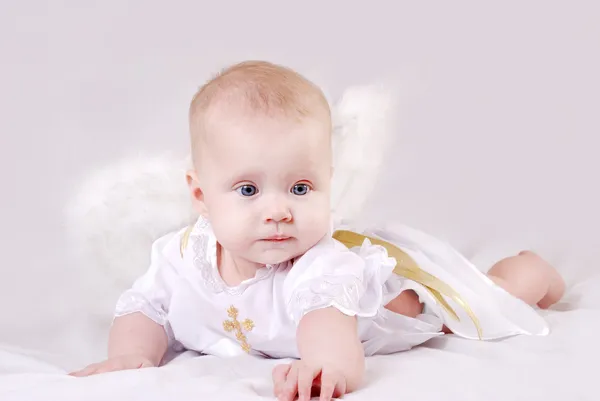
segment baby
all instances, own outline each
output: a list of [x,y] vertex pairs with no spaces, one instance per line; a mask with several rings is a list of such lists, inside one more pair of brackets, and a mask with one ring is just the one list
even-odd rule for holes
[[205,354],[229,356],[247,353],[268,358],[293,358],[293,363],[277,365],[273,371],[274,393],[280,400],[307,399],[316,391],[324,401],[358,389],[363,379],[365,356],[404,351],[446,332],[472,339],[495,339],[517,334],[546,335],[549,329],[533,306],[547,308],[562,297],[565,284],[554,268],[534,253],[525,251],[496,263],[485,276],[451,247],[425,234],[402,226],[362,230],[332,226],[330,211],[330,186],[332,175],[332,123],[329,105],[319,88],[293,70],[266,62],[245,62],[230,67],[203,86],[194,97],[189,111],[193,166],[186,176],[195,208],[200,216],[194,225],[162,237],[153,243],[150,268],[118,301],[109,340],[107,360],[71,374],[85,376],[103,372],[159,366],[169,348],[193,350]]

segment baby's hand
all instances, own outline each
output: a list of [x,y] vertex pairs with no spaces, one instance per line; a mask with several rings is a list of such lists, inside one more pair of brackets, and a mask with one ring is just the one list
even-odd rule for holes
[[314,389],[316,394],[320,394],[320,401],[328,401],[335,397],[340,397],[344,395],[346,391],[346,379],[340,372],[327,366],[317,367],[313,367],[306,365],[303,361],[299,360],[291,363],[276,366],[273,371],[274,395],[281,401],[292,401],[297,394],[300,401],[309,401]]
[[97,374],[123,370],[136,369],[151,367],[155,367],[153,363],[145,357],[137,355],[125,355],[123,356],[115,357],[102,362],[90,365],[82,370],[70,373],[71,376],[78,377],[83,377]]

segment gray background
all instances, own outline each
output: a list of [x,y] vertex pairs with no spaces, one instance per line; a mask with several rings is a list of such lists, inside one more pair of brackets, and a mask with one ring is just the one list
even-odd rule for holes
[[5,1],[0,2],[0,285],[0,341],[57,353],[72,352],[83,359],[103,353],[102,337],[87,337],[86,330],[97,331],[93,318],[75,309],[102,296],[102,289],[89,293],[81,281],[94,275],[85,265],[73,266],[66,259],[62,209],[80,181],[91,169],[135,152],[187,151],[186,117],[188,103],[197,86],[224,65],[249,58],[262,58],[291,66],[321,84],[333,99],[348,86],[390,81],[401,83],[403,106],[397,110],[400,120],[394,150],[367,214],[376,219],[392,218],[447,239],[474,259],[485,246],[504,244],[506,249],[529,245],[547,254],[572,283],[598,271],[600,240],[598,233],[600,196],[598,187],[600,115],[600,14],[594,2],[521,1],[517,2],[371,2],[311,1],[296,2],[102,1]]

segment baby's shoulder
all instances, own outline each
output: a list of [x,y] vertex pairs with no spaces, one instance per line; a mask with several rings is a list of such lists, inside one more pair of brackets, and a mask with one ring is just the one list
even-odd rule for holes
[[[334,306],[346,314],[353,315],[364,312],[363,294],[380,294],[382,285],[390,276],[396,263],[394,259],[389,257],[386,249],[367,240],[357,243],[343,242],[332,236],[328,236],[306,252],[302,257],[298,258],[288,273],[283,288],[283,294],[287,307],[287,311],[296,323],[307,311],[330,306]],[[369,296],[370,304],[368,313],[379,306],[377,297]]]
[[328,235],[294,261],[293,266],[289,274],[289,280],[294,281],[308,276],[317,277],[322,277],[336,275],[361,275],[367,264],[376,259],[381,263],[391,263],[388,259],[387,251],[382,247],[372,244],[368,241],[354,246],[349,246],[333,236]]

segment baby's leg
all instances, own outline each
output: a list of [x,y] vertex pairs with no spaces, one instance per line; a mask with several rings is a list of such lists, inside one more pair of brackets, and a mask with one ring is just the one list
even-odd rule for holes
[[537,305],[541,308],[547,308],[560,300],[565,292],[565,285],[564,281],[555,268],[535,253],[528,251],[523,251],[517,255],[503,259],[494,265],[488,273],[488,276],[498,285],[514,296],[519,298],[530,305]]
[[419,302],[419,298],[416,292],[412,290],[406,290],[401,293],[387,304],[385,308],[393,312],[414,318],[421,314],[423,310],[423,305]]

